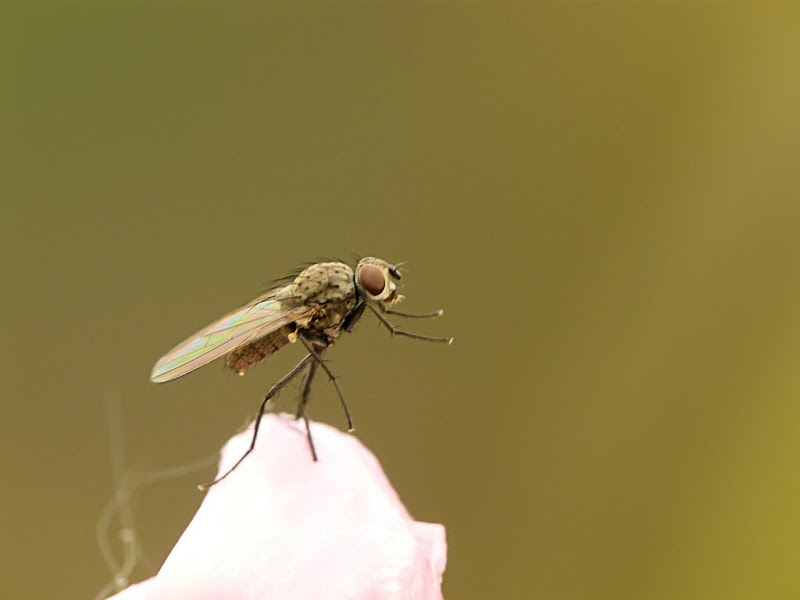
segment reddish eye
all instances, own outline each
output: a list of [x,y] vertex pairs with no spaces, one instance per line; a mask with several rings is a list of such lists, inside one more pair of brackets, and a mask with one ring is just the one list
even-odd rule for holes
[[359,276],[360,282],[363,287],[371,296],[379,296],[384,289],[385,285],[385,280],[382,272],[376,267],[369,265],[364,265],[359,272]]

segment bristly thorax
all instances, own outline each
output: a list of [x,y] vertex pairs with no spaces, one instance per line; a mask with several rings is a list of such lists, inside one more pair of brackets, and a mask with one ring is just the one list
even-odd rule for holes
[[307,268],[290,284],[276,291],[275,298],[288,308],[308,307],[309,311],[291,325],[285,326],[249,344],[235,350],[228,355],[225,363],[226,367],[240,374],[296,339],[292,337],[298,333],[304,333],[309,337],[330,346],[339,335],[345,317],[355,307],[357,298],[353,277],[353,271],[347,264],[334,262],[316,264]]

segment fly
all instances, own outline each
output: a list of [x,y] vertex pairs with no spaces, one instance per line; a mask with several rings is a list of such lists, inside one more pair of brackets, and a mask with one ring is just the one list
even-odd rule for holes
[[240,374],[285,346],[300,341],[308,354],[288,373],[270,388],[262,401],[255,421],[253,436],[249,448],[227,472],[202,488],[210,487],[228,476],[254,449],[260,423],[267,403],[300,374],[306,372],[295,418],[303,418],[313,459],[317,458],[305,410],[309,397],[311,383],[319,368],[325,372],[335,388],[346,417],[349,431],[353,431],[352,421],[347,405],[336,378],[322,358],[327,349],[333,345],[342,332],[352,332],[365,310],[370,310],[392,334],[430,342],[452,344],[453,338],[427,336],[400,330],[383,315],[413,318],[429,318],[443,315],[442,310],[424,314],[411,314],[394,310],[390,307],[404,297],[397,293],[395,281],[402,279],[398,267],[378,258],[368,257],[360,260],[355,269],[342,262],[326,262],[314,264],[303,270],[290,284],[268,292],[202,329],[164,355],[155,365],[151,374],[151,382],[162,383],[176,379],[224,356],[226,367]]

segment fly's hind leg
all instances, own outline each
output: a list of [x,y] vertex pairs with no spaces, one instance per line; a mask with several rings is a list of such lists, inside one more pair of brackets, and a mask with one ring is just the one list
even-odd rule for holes
[[206,490],[224,479],[234,471],[253,450],[255,446],[261,420],[265,411],[267,402],[274,397],[285,387],[311,363],[311,367],[315,367],[314,355],[308,354],[286,375],[272,386],[265,396],[261,404],[256,418],[254,424],[254,429],[252,439],[249,447],[245,452],[230,469],[221,476],[210,483],[198,486],[202,490]]

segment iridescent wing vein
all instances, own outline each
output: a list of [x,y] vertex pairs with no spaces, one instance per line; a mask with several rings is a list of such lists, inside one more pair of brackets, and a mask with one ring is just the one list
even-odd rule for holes
[[178,378],[215,360],[306,315],[312,310],[305,306],[288,308],[275,298],[275,291],[226,315],[193,335],[164,355],[155,365],[151,374],[151,381],[159,383],[165,382]]

